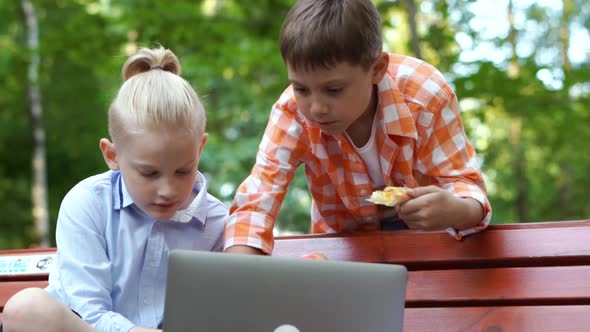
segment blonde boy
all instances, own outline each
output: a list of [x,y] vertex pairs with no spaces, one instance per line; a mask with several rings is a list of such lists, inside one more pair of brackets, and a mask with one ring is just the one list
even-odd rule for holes
[[[383,229],[393,217],[401,218],[405,227],[424,230],[446,230],[457,239],[485,228],[491,218],[491,211],[475,152],[464,131],[455,94],[436,69],[423,61],[410,57],[382,52],[381,17],[371,0],[300,0],[292,8],[286,18],[280,34],[280,48],[291,83],[274,105],[251,175],[240,186],[234,200],[225,234],[225,247],[228,252],[271,254],[273,247],[273,229],[275,220],[296,168],[303,165],[313,200],[311,212],[313,233],[323,233]],[[367,201],[373,191],[387,186],[409,187],[410,200],[393,208],[379,207]]]
[[169,49],[143,49],[128,59],[123,68],[124,82],[109,110],[109,130],[112,141],[106,138],[100,139],[100,148],[110,171],[83,180],[68,193],[62,202],[57,223],[57,262],[49,278],[49,286],[45,289],[27,289],[18,293],[7,303],[3,313],[4,331],[70,331],[74,332],[97,331],[119,331],[123,332],[160,331],[163,315],[168,255],[174,249],[221,251],[223,227],[227,217],[227,210],[221,202],[207,193],[206,179],[197,169],[206,139],[204,109],[197,95],[188,82],[180,77],[180,62]]

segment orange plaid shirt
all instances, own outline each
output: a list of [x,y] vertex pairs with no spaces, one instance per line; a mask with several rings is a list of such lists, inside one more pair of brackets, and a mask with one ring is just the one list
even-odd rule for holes
[[[274,247],[273,232],[275,221],[290,183],[297,167],[304,164],[308,185],[313,199],[311,211],[313,233],[324,233],[380,229],[377,206],[367,201],[374,189],[365,165],[344,133],[334,136],[325,134],[308,122],[298,110],[292,87],[288,87],[274,106],[257,154],[256,162],[250,175],[238,188],[225,229],[225,249],[238,244],[260,249],[269,255]],[[411,187],[437,185],[460,197],[472,197],[484,206],[484,218],[479,226],[461,231],[450,228],[446,230],[457,239],[484,229],[491,219],[491,207],[485,193],[485,187],[476,154],[464,131],[456,96],[439,71],[421,60],[391,53],[388,72],[378,86],[379,97],[376,115],[378,124],[376,139],[380,162],[386,186],[402,186]]]

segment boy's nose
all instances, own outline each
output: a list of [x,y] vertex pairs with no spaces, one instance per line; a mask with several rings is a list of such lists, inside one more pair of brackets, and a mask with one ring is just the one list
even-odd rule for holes
[[320,116],[326,114],[328,110],[327,106],[325,104],[318,101],[313,101],[310,106],[310,111],[312,115],[316,116]]
[[166,199],[172,199],[174,198],[176,193],[175,186],[172,180],[164,179],[158,185],[158,196],[159,196]]

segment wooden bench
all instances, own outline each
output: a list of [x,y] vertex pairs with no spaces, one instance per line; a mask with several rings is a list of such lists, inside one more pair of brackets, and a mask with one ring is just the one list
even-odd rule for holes
[[[590,220],[562,222],[492,225],[485,231],[457,241],[445,233],[428,233],[412,231],[391,231],[328,235],[308,235],[277,238],[274,255],[299,257],[310,252],[319,252],[334,260],[404,264],[409,270],[404,329],[411,332],[431,331],[552,331],[582,331],[590,327]],[[25,287],[46,285],[47,273],[0,275],[0,310],[11,295]],[[0,256],[33,255],[38,259],[53,253],[54,249],[6,251],[0,252]]]
[[310,252],[319,252],[334,260],[404,264],[409,270],[404,329],[411,332],[454,331],[487,331],[491,332],[508,331],[581,331],[590,330],[590,220],[569,222],[516,224],[491,226],[484,232],[467,237],[458,242],[445,233],[420,233],[413,231],[396,231],[339,235],[294,236],[283,238],[276,242],[275,255],[297,257]]

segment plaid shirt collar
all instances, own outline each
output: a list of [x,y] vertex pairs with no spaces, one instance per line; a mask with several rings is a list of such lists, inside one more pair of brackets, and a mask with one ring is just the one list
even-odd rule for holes
[[403,136],[418,139],[418,133],[411,112],[407,105],[407,101],[398,86],[389,73],[386,73],[381,81],[378,85],[378,95],[377,114],[384,125],[388,135]]

